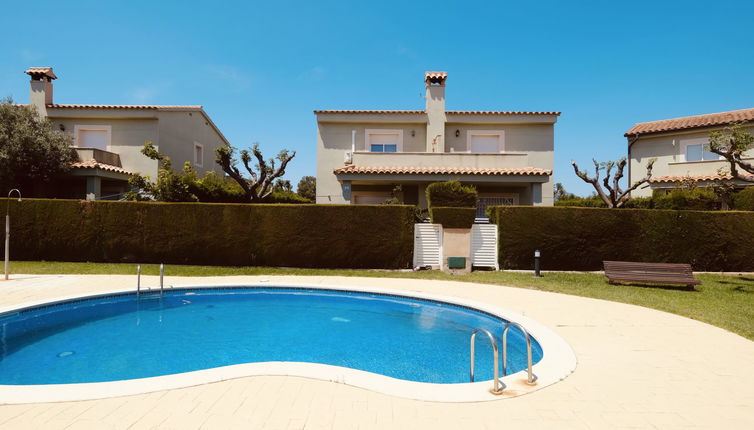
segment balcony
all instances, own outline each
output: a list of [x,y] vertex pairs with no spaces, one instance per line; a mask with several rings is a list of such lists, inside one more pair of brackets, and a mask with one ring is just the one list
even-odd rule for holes
[[80,147],[76,147],[75,149],[78,155],[80,161],[85,162],[85,161],[94,160],[98,163],[119,167],[123,167],[122,166],[119,154],[94,148]]
[[382,167],[401,166],[424,167],[447,167],[482,168],[524,168],[530,166],[528,154],[522,153],[481,154],[467,153],[437,153],[415,152],[389,153],[355,152],[352,159],[352,164],[361,167],[378,166]]

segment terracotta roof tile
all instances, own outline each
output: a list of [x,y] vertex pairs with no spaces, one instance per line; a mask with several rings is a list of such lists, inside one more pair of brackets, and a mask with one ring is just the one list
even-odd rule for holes
[[640,123],[636,124],[623,135],[626,137],[643,134],[686,129],[718,125],[728,124],[741,121],[749,121],[754,120],[754,108],[745,109],[716,113],[692,116],[648,122]]
[[552,111],[446,111],[446,114],[473,115],[560,115],[562,112]]
[[314,114],[423,114],[426,112],[423,110],[314,110]]
[[23,72],[31,76],[37,75],[41,75],[49,77],[51,79],[57,79],[57,76],[53,72],[53,67],[30,67]]
[[[423,110],[314,110],[314,114],[412,114],[414,115],[427,113]],[[560,115],[562,112],[552,111],[446,111],[446,114],[471,115]]]
[[359,166],[351,165],[339,168],[333,170],[335,174],[442,174],[475,175],[551,175],[553,171],[545,169],[529,167],[521,168],[485,168],[463,167],[435,167],[413,166]]
[[[676,182],[680,182],[685,180],[704,181],[711,181],[730,180],[734,177],[730,174],[721,175],[717,174],[711,174],[709,175],[683,176],[666,176],[654,177],[649,180],[650,183]],[[748,178],[754,182],[754,176],[741,175]]]
[[48,104],[47,108],[76,109],[142,109],[165,110],[201,110],[203,106],[199,105],[115,105],[93,104]]
[[87,161],[83,161],[72,163],[71,167],[75,169],[94,168],[100,169],[117,173],[132,175],[133,173],[126,170],[120,167],[97,162],[95,159],[91,159]]

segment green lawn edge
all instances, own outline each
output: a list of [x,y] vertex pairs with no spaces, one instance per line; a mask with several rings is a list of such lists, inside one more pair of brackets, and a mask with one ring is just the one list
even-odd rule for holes
[[[738,274],[696,274],[703,283],[692,290],[676,287],[637,285],[612,285],[607,283],[603,274],[594,273],[546,272],[542,278],[534,278],[531,273],[500,271],[476,271],[466,275],[451,275],[438,271],[402,271],[380,270],[322,269],[258,267],[192,266],[170,265],[165,268],[166,276],[228,276],[253,275],[328,276],[373,277],[387,278],[447,280],[506,286],[553,292],[631,304],[673,313],[717,326],[754,341],[754,275]],[[17,261],[10,264],[11,274],[136,274],[136,264],[51,262],[35,261]],[[142,265],[142,275],[159,275],[159,265]]]

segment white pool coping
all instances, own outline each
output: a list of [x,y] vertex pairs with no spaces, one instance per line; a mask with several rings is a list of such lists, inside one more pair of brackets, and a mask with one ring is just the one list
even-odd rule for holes
[[[572,373],[577,365],[576,355],[569,344],[549,328],[533,319],[497,306],[464,298],[402,290],[370,287],[359,285],[329,285],[289,282],[269,284],[263,280],[256,284],[228,283],[213,283],[209,285],[178,285],[164,288],[170,290],[221,287],[275,287],[385,294],[444,302],[476,309],[524,326],[540,345],[543,352],[543,358],[532,367],[537,379],[533,386],[526,383],[527,375],[526,370],[500,378],[506,388],[501,396],[490,393],[492,380],[458,384],[438,384],[409,381],[355,369],[323,364],[295,362],[265,362],[241,364],[163,376],[107,382],[71,384],[29,385],[0,385],[0,404],[15,404],[89,400],[125,396],[194,386],[250,376],[296,376],[345,384],[394,396],[418,400],[441,402],[476,402],[496,400],[518,396],[536,391],[562,380]],[[52,300],[38,300],[0,308],[0,313],[9,313],[26,308],[78,299],[133,292],[133,289],[117,289],[95,294],[82,294],[59,297]],[[486,349],[479,348],[477,354],[489,353]],[[153,288],[142,291],[153,293],[159,289]]]

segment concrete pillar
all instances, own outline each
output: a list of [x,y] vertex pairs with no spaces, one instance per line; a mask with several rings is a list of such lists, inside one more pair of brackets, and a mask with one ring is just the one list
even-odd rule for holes
[[86,176],[86,192],[87,196],[93,194],[96,200],[101,197],[101,178],[97,176]]
[[532,183],[531,186],[532,197],[532,201],[534,206],[539,206],[543,205],[542,192],[542,184],[540,183]]

